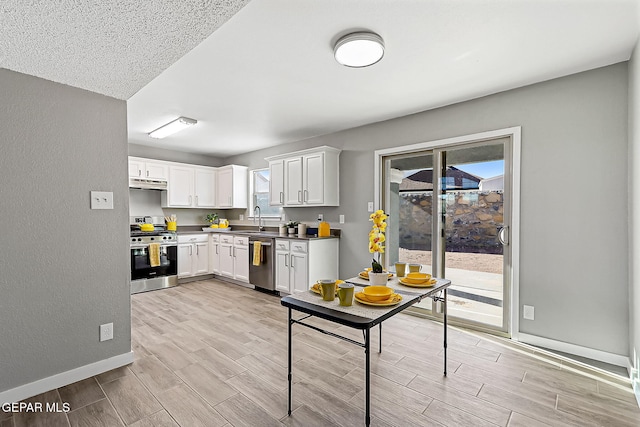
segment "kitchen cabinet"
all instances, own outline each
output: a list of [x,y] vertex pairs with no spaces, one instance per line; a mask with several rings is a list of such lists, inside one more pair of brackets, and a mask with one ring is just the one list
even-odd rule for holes
[[298,206],[339,206],[339,157],[341,150],[332,147],[324,146],[316,148],[265,158],[269,162],[270,176],[270,205],[275,206],[293,207]]
[[234,236],[234,279],[243,282],[249,283],[249,238],[244,236]]
[[178,235],[178,278],[209,274],[209,238],[207,234],[201,234],[197,235]]
[[219,236],[219,275],[243,282],[249,283],[249,244],[248,237],[244,236],[236,236],[229,234],[225,234]]
[[339,239],[325,239],[300,240],[292,239],[275,239],[276,251],[276,290],[285,293],[307,292],[318,279],[338,279]]
[[222,208],[241,208],[246,209],[248,205],[248,191],[247,187],[248,179],[248,168],[244,166],[233,165],[229,165],[218,168],[217,173],[217,207]]
[[216,189],[216,168],[183,164],[170,164],[167,191],[162,193],[162,207],[169,207],[200,208],[214,208],[216,201],[215,191]]
[[210,233],[209,248],[210,256],[209,269],[210,273],[216,274],[220,275],[220,243],[219,234],[215,233]]
[[158,180],[168,180],[168,164],[165,162],[134,157],[129,157],[129,178],[138,178]]

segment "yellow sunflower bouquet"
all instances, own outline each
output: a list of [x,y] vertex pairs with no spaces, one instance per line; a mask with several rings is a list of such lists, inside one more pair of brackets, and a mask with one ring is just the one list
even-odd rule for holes
[[369,220],[373,222],[372,228],[369,234],[369,253],[377,254],[377,261],[374,257],[372,264],[372,272],[377,273],[382,273],[383,269],[380,262],[382,253],[384,253],[385,232],[387,225],[385,221],[388,217],[383,210],[378,210],[371,214]]

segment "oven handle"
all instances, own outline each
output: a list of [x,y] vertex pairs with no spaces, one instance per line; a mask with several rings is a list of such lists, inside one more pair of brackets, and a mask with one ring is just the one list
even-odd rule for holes
[[[130,245],[130,248],[133,249],[144,249],[149,247],[149,245],[147,244],[143,244],[139,245]],[[160,247],[177,247],[177,244],[173,243],[169,243],[165,244],[160,244]]]

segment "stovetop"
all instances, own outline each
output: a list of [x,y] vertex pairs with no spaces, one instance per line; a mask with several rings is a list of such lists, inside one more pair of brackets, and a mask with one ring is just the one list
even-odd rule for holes
[[137,244],[154,243],[177,243],[177,233],[164,230],[157,230],[148,232],[144,232],[137,230],[131,230],[130,235],[130,243],[133,245]]

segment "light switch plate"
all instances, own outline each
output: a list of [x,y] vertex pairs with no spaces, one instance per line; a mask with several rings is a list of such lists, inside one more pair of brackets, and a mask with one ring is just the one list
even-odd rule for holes
[[523,305],[523,318],[527,320],[534,320],[535,315],[534,314],[534,306]]
[[345,215],[339,215],[339,222],[340,224],[344,224],[345,222]]
[[368,202],[367,208],[370,213],[374,211],[373,202]]
[[113,338],[113,323],[110,323],[106,324],[100,325],[100,342],[101,342],[114,339]]
[[91,191],[91,209],[114,209],[113,202],[113,192]]

